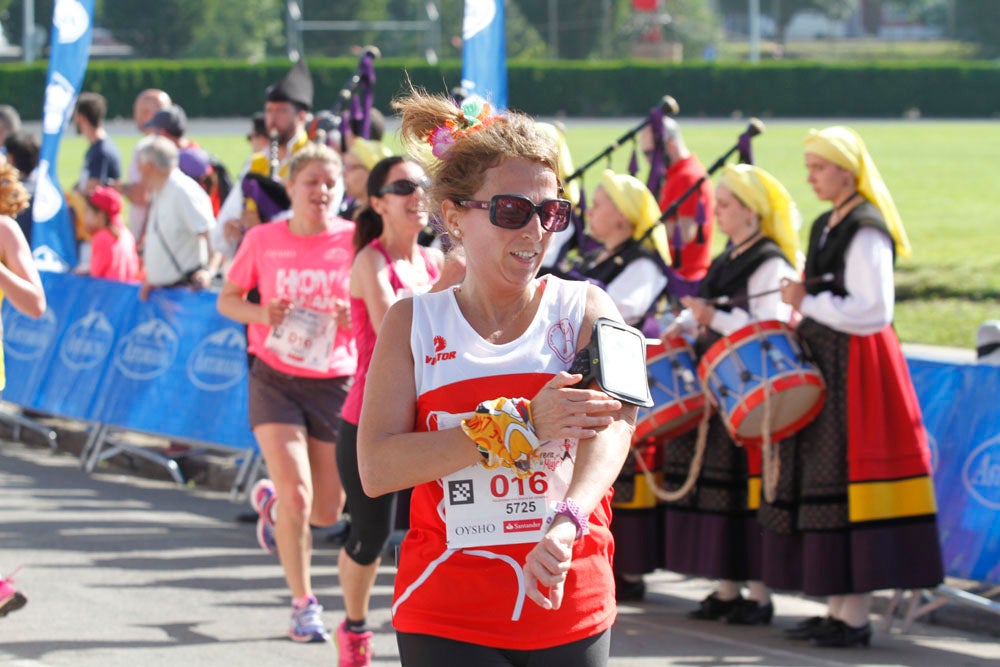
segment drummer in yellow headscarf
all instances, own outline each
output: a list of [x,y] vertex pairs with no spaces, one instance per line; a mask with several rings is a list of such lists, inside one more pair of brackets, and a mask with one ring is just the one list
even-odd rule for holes
[[700,288],[698,297],[684,297],[681,302],[685,307],[668,333],[675,336],[679,329],[695,334],[699,325],[709,328],[724,336],[755,320],[773,319],[788,322],[792,310],[782,302],[777,289],[783,279],[794,279],[798,276],[794,267],[800,263],[798,247],[798,229],[800,225],[798,210],[784,186],[768,172],[756,166],[741,164],[724,166],[717,185],[716,202],[716,221],[720,230],[728,236],[730,242],[726,250],[715,258]]
[[603,246],[587,256],[577,270],[590,280],[600,283],[612,298],[627,323],[639,327],[650,313],[667,283],[665,268],[670,265],[670,253],[664,227],[658,223],[660,212],[655,198],[643,183],[631,176],[618,174],[606,169],[594,194],[587,218],[588,234]]
[[[723,620],[732,624],[754,625],[771,623],[774,611],[769,588],[762,582],[760,532],[755,513],[761,502],[761,448],[735,446],[719,414],[711,416],[701,457],[696,455],[697,431],[672,440],[664,455],[663,473],[666,490],[675,493],[684,484],[696,459],[703,462],[695,489],[675,501],[667,503],[664,512],[666,569],[717,580],[714,590],[687,616],[702,620]],[[719,230],[729,238],[729,245],[711,264],[699,288],[699,296],[682,298],[685,309],[666,333],[673,337],[680,329],[697,336],[694,347],[698,360],[713,343],[753,322],[763,320],[789,321],[792,309],[781,301],[777,288],[783,279],[796,278],[798,212],[786,188],[767,171],[751,165],[724,166],[715,189],[715,217]],[[693,544],[684,536],[697,533],[699,540]]]
[[860,136],[851,128],[836,126],[811,131],[805,141],[805,161],[809,183],[818,198],[834,207],[818,217],[811,227],[803,282],[788,282],[782,289],[782,299],[802,313],[797,336],[809,350],[827,385],[827,395],[819,415],[795,436],[796,446],[781,449],[782,480],[774,506],[762,513],[767,550],[784,555],[782,566],[764,570],[765,580],[774,587],[830,596],[826,619],[806,619],[785,633],[791,639],[809,639],[817,646],[844,647],[868,644],[872,635],[869,614],[873,590],[934,588],[943,577],[927,437],[905,359],[893,327],[894,295],[893,265],[896,256],[908,257],[911,249],[894,202]]

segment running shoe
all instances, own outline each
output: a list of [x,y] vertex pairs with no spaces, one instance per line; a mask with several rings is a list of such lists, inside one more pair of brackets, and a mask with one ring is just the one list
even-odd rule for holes
[[291,618],[291,625],[289,631],[289,637],[293,640],[299,642],[327,642],[331,640],[330,632],[322,622],[321,615],[323,608],[317,601],[315,597],[310,596],[304,605],[300,606],[293,604]]
[[373,655],[372,650],[373,631],[367,630],[360,633],[349,631],[346,627],[346,619],[338,627],[336,633],[336,643],[338,651],[338,667],[370,667]]
[[27,598],[13,587],[13,579],[0,579],[0,617],[4,617],[9,613],[24,607],[27,602]]
[[276,494],[273,482],[268,479],[262,479],[255,484],[250,494],[251,505],[258,514],[256,529],[256,535],[258,543],[263,550],[269,553],[276,553],[277,549],[273,516],[274,505],[276,501]]

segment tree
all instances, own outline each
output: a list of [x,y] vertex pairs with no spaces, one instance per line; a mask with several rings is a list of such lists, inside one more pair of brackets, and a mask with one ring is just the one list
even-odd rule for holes
[[771,15],[775,22],[776,30],[776,41],[783,46],[786,42],[786,31],[795,15],[804,11],[815,11],[833,19],[847,18],[854,9],[854,2],[850,0],[771,0]]
[[104,10],[100,15],[102,24],[106,27],[120,40],[134,47],[139,55],[156,58],[171,58],[188,49],[194,40],[197,28],[204,25],[211,5],[218,0],[172,0],[168,2],[142,3],[131,0],[103,0]]
[[539,33],[547,38],[550,32],[550,21],[549,10],[553,2],[559,19],[556,31],[558,41],[558,49],[557,58],[580,59],[589,57],[595,54],[599,48],[599,38],[604,27],[605,0],[513,0],[507,6],[516,5],[528,24],[535,26]]
[[[785,45],[787,29],[795,15],[804,11],[815,11],[834,19],[846,18],[855,8],[855,0],[764,0],[761,4],[761,10],[772,18],[775,24],[775,41]],[[726,14],[746,13],[747,9],[747,0],[721,0],[721,7]]]
[[963,0],[954,4],[956,30],[960,38],[977,43],[982,57],[995,57],[1000,55],[1000,15],[997,11],[997,3],[993,0]]
[[284,0],[206,0],[203,20],[193,30],[190,43],[178,53],[182,56],[258,60],[281,50],[285,43],[283,18]]

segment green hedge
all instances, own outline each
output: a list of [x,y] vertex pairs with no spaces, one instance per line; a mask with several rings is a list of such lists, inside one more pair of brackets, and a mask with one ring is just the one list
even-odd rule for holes
[[[925,117],[983,118],[1000,116],[1000,68],[987,62],[889,65],[833,65],[787,61],[759,64],[667,64],[649,61],[607,62],[510,62],[509,66],[509,96],[511,106],[532,114],[578,116],[633,116],[645,113],[664,94],[672,95],[680,105],[682,115],[719,117],[734,114],[783,117],[898,117],[915,108]],[[287,72],[288,62],[277,60],[255,65],[214,61],[96,61],[91,63],[83,87],[103,93],[109,99],[109,116],[129,116],[136,92],[151,86],[168,90],[192,118],[246,116],[261,107],[264,88]],[[376,105],[387,111],[392,97],[404,89],[407,74],[413,83],[433,91],[446,91],[460,81],[461,62],[448,60],[434,67],[415,60],[389,59],[377,61]],[[25,118],[40,119],[46,63],[32,65],[12,64],[0,65],[0,100],[16,106]],[[355,59],[316,59],[309,62],[316,87],[316,108],[328,108],[356,69]]]

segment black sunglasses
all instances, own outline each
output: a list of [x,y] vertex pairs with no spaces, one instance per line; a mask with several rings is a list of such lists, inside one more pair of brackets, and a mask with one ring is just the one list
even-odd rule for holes
[[385,184],[379,191],[379,195],[392,194],[402,196],[407,196],[413,194],[419,188],[426,189],[429,185],[426,180],[416,181],[405,179],[401,179]]
[[560,232],[568,227],[573,203],[565,199],[548,199],[536,204],[527,197],[511,194],[499,194],[492,197],[490,201],[464,200],[455,202],[462,207],[489,210],[489,221],[494,225],[506,229],[517,230],[526,226],[536,212],[538,215],[543,229],[550,232]]

